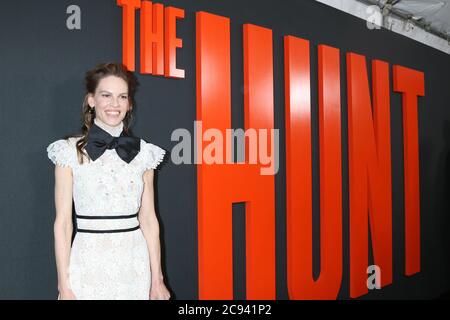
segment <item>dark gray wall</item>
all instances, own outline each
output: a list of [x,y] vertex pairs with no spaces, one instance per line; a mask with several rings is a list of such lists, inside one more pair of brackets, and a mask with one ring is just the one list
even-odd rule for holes
[[[243,127],[242,23],[251,23],[271,28],[274,35],[275,127],[280,129],[280,170],[276,177],[277,265],[277,299],[287,299],[286,279],[285,196],[283,36],[289,34],[308,39],[312,42],[312,64],[316,68],[316,44],[327,44],[341,49],[341,70],[345,71],[345,53],[351,51],[425,72],[426,96],[419,99],[419,125],[421,200],[422,272],[411,277],[404,276],[404,236],[402,122],[401,95],[391,94],[394,276],[392,285],[367,295],[363,299],[433,298],[450,289],[449,234],[449,188],[450,100],[449,79],[450,63],[448,55],[404,37],[384,30],[372,31],[367,29],[364,21],[312,1],[291,0],[275,1],[248,0],[234,1],[162,1],[185,10],[185,20],[178,22],[177,36],[183,39],[184,49],[178,50],[177,66],[186,70],[186,79],[171,79],[137,74],[141,84],[137,97],[137,114],[133,127],[134,133],[170,151],[175,143],[170,141],[170,133],[177,128],[186,128],[192,132],[195,112],[195,11],[205,11],[231,17],[233,127]],[[65,135],[79,130],[84,72],[100,62],[121,59],[122,11],[113,0],[42,1],[23,0],[3,3],[0,12],[0,64],[2,73],[0,91],[0,118],[2,154],[0,193],[0,299],[55,299],[57,295],[53,237],[54,204],[53,200],[54,170],[44,150],[49,143]],[[162,231],[163,259],[168,284],[178,299],[197,299],[197,240],[196,165],[175,165],[168,160],[157,174],[156,196]],[[348,245],[348,180],[347,109],[345,75],[343,71],[342,78],[343,200],[344,270],[339,298],[349,298]],[[234,205],[235,227],[235,298],[245,298],[244,276],[243,205]],[[313,103],[314,183],[314,214],[317,232],[319,213],[317,91],[312,92]],[[66,27],[66,8],[72,4],[80,5],[82,12],[82,30],[70,32]],[[313,70],[313,86],[316,90],[317,75]]]

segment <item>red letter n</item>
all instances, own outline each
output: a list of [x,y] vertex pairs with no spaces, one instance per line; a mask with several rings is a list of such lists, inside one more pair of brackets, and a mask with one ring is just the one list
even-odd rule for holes
[[374,61],[372,69],[373,97],[373,116],[372,111],[366,63],[365,57],[352,53],[347,53],[348,110],[349,168],[350,214],[350,297],[355,298],[368,292],[367,282],[368,254],[368,239],[369,217],[375,265],[379,266],[381,270],[381,285],[386,286],[392,282],[392,230],[391,169],[390,116],[389,65],[381,61]]

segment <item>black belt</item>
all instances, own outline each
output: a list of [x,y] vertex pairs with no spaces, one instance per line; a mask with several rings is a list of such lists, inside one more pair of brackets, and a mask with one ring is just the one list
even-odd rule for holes
[[[77,226],[77,232],[88,233],[114,233],[129,232],[137,230],[141,227],[138,224],[138,226],[131,228],[124,229],[102,230],[80,229],[79,230]],[[76,214],[76,218],[81,219],[126,219],[133,218],[138,216],[138,213],[131,215],[104,216],[90,216],[80,215]]]

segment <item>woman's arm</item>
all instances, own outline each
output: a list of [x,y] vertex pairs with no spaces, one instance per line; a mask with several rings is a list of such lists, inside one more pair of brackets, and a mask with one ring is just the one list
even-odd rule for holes
[[150,169],[145,171],[143,176],[144,184],[144,189],[142,197],[141,206],[139,213],[139,220],[142,232],[146,240],[149,252],[150,260],[151,276],[152,278],[150,298],[158,300],[165,300],[170,298],[169,292],[165,286],[163,280],[163,276],[161,266],[161,254],[160,243],[159,226],[154,207],[154,193],[153,182],[154,170]]
[[57,165],[55,167],[55,200],[56,216],[54,224],[55,251],[58,279],[58,290],[62,299],[71,298],[75,298],[71,290],[69,280],[69,268],[71,245],[71,241],[73,228],[72,217],[72,169],[68,166],[65,167]]

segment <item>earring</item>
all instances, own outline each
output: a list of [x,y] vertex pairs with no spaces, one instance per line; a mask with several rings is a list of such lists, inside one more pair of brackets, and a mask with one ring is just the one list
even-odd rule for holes
[[93,107],[91,107],[89,112],[92,114],[96,113],[95,112],[95,108]]

